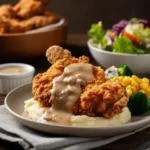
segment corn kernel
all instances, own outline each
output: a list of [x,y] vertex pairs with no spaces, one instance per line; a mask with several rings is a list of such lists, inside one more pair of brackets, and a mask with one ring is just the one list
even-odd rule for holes
[[150,84],[149,83],[149,79],[144,77],[142,80],[142,82]]
[[141,82],[141,78],[138,78],[136,75],[132,75],[132,80],[133,78],[136,82],[140,83]]
[[133,86],[132,85],[131,89],[133,93],[137,92],[137,88]]
[[147,89],[147,93],[150,94],[150,85]]
[[141,89],[138,91],[141,92],[145,93],[145,91]]
[[142,79],[140,78],[138,78],[138,83],[141,83],[142,81]]
[[127,89],[131,89],[131,87],[133,86],[129,85],[125,88]]
[[114,81],[119,80],[119,77],[118,76],[114,76],[112,80]]
[[130,77],[124,77],[123,82],[125,85],[129,85],[131,82],[131,81]]
[[131,85],[137,87],[139,86],[138,82],[137,82],[133,79],[131,79]]
[[135,93],[137,91],[136,87],[129,85],[128,85],[126,89],[127,91],[128,89],[132,90],[132,93]]
[[130,89],[128,89],[126,90],[129,96],[133,95],[132,94],[132,90]]
[[119,80],[122,81],[124,78],[124,76],[119,76]]
[[145,82],[144,84],[143,81],[140,85],[140,88],[144,90],[146,90],[149,86],[149,84]]

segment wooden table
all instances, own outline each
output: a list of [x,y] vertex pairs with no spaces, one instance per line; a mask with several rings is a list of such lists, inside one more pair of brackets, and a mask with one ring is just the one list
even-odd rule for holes
[[[150,128],[149,128],[140,132],[125,138],[124,138],[112,143],[101,147],[102,150],[124,150],[133,149],[138,147],[149,140],[150,136]],[[65,45],[62,46],[72,51],[73,55],[77,56],[84,55],[82,54],[87,55],[91,58],[92,62],[94,62],[90,56],[89,52],[88,51],[88,47],[87,49],[86,44],[88,37],[85,35],[69,35],[68,39]],[[38,58],[37,60],[39,61],[28,60],[23,60],[20,62],[29,63],[35,66],[36,70],[36,73],[42,72],[46,70],[49,66],[49,64],[46,60],[45,56]],[[18,144],[11,144],[5,141],[0,140],[0,150],[17,150],[22,148],[17,145]],[[4,101],[5,95],[0,95],[0,105],[4,105]],[[96,148],[92,150],[98,150],[101,148]],[[8,62],[12,60],[10,60],[5,60],[5,62]]]

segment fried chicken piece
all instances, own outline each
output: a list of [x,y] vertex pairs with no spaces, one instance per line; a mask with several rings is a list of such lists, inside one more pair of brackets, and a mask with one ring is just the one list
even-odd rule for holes
[[58,46],[53,46],[49,48],[46,52],[46,56],[48,61],[52,64],[53,64],[57,61],[61,59],[68,59],[72,57],[72,56],[71,52],[67,50],[63,50],[63,48]]
[[53,15],[51,12],[51,15],[45,16],[36,16],[29,19],[25,21],[26,25],[34,27],[32,28],[35,29],[48,25],[56,23],[61,19],[61,16],[53,13]]
[[[82,92],[82,93],[78,100],[73,104],[72,111],[75,115],[79,115],[98,116],[102,116],[106,118],[110,118],[117,114],[121,113],[124,107],[126,106],[129,99],[127,94],[125,86],[120,82],[118,81],[112,81],[106,78],[105,75],[104,70],[100,67],[93,66],[93,72],[94,78],[90,80],[85,84],[81,86]],[[51,97],[51,93],[50,91],[53,87],[53,79],[63,74],[65,67],[71,64],[76,63],[88,63],[89,61],[88,57],[82,56],[78,58],[72,57],[71,53],[67,50],[62,50],[64,49],[58,46],[53,46],[48,49],[46,53],[47,59],[52,65],[47,71],[42,74],[39,74],[35,77],[33,81],[32,91],[35,100],[39,101],[40,105],[43,107],[50,107],[55,99]]]
[[0,17],[0,34],[3,34],[7,32],[8,30],[9,25],[10,26],[9,22],[4,21],[7,19],[4,17]]
[[52,15],[50,16],[36,16],[31,18],[24,21],[21,21],[17,19],[14,19],[2,17],[0,19],[0,34],[7,33],[19,33],[28,31],[42,27],[50,24],[55,23],[59,21],[61,17],[56,15]]
[[80,98],[74,105],[72,110],[75,115],[82,115],[84,114],[90,116],[102,116],[106,118],[110,118],[117,114],[120,114],[125,106],[127,105],[129,98],[125,87],[121,82],[108,80],[108,81],[105,82],[101,84],[93,84],[92,86],[87,85],[84,90]]
[[13,7],[10,5],[4,5],[0,6],[0,34],[9,33],[20,33],[35,29],[51,24],[57,23],[62,17],[60,15],[53,13],[49,12],[48,5],[49,1],[47,0],[20,0],[19,3],[18,3]]
[[3,5],[1,6],[0,7],[0,17],[12,18],[16,17],[16,14],[11,5]]
[[[88,57],[84,56],[82,56],[78,58],[72,57],[70,52],[67,50],[63,50],[61,47],[57,46],[51,46],[48,50],[46,54],[49,61],[53,63],[53,65],[45,72],[34,77],[33,81],[32,92],[34,96],[34,99],[40,102],[41,106],[51,106],[51,99],[50,89],[51,89],[53,85],[52,82],[55,77],[60,76],[63,72],[65,67],[71,64],[76,63],[88,63],[89,60]],[[55,51],[55,56],[58,56],[53,58],[53,56]],[[54,52],[53,51],[54,49]]]
[[23,19],[27,19],[34,16],[39,15],[44,15],[45,10],[46,12],[46,6],[47,8],[46,4],[46,0],[19,0],[21,1],[14,6],[14,10],[17,14],[19,18]]
[[13,19],[2,17],[0,19],[0,34],[9,33],[19,33],[27,31],[32,29],[32,26],[29,25],[24,22],[21,22],[17,19]]

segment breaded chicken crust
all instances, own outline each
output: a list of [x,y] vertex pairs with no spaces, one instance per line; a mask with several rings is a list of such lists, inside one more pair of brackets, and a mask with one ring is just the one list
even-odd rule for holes
[[[85,115],[97,117],[95,116],[101,116],[106,118],[110,118],[122,112],[123,108],[127,105],[129,98],[124,85],[121,82],[117,81],[113,81],[106,78],[105,75],[104,71],[101,67],[95,66],[93,66],[93,72],[94,78],[88,81],[87,81],[86,85],[81,86],[82,92],[80,98],[73,104],[72,111],[75,115]],[[36,75],[33,80],[32,92],[35,100],[39,101],[40,105],[43,107],[51,107],[53,101],[51,97],[51,93],[50,91],[53,87],[53,79],[63,74],[65,67],[71,64],[76,63],[89,63],[89,58],[85,56],[82,56],[78,58],[72,57],[71,52],[62,48],[58,46],[52,46],[47,50],[46,55],[47,59],[52,65],[46,72]]]
[[10,5],[1,5],[0,8],[0,17],[4,17],[9,18],[16,17],[17,14],[16,13],[13,9],[14,8]]
[[44,15],[45,9],[45,4],[44,2],[46,1],[42,0],[20,0],[19,3],[16,4],[13,9],[14,9],[14,10],[17,14],[18,17],[22,19],[27,19],[37,15]]
[[[63,72],[65,67],[71,64],[76,63],[88,63],[89,60],[88,57],[84,56],[78,58],[72,57],[70,52],[68,50],[64,50],[58,46],[53,46],[48,49],[46,54],[49,61],[53,63],[53,65],[47,70],[48,71],[37,75],[33,80],[33,86],[32,91],[35,97],[34,98],[39,101],[42,106],[50,106],[51,104],[50,96],[50,92],[49,92],[52,87],[52,82],[55,77],[60,76]],[[55,51],[55,56],[57,57],[52,57],[54,54],[53,50]],[[58,53],[57,55],[57,51],[58,49]]]
[[121,83],[117,81],[116,82],[109,80],[101,84],[94,84],[91,86],[87,85],[84,90],[80,98],[74,105],[72,110],[75,115],[80,115],[84,114],[90,116],[103,116],[106,118],[110,118],[117,114],[121,113],[123,109],[127,104],[129,98],[126,92],[125,86]]

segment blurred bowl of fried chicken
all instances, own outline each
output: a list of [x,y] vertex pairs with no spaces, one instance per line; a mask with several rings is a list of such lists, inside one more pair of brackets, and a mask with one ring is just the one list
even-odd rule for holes
[[24,58],[31,57],[36,57],[45,54],[45,49],[47,49],[50,45],[54,45],[55,44],[60,45],[64,43],[66,39],[67,35],[67,29],[68,25],[66,20],[60,15],[56,13],[51,12],[49,9],[49,0],[20,0],[16,5],[12,6],[8,4],[1,5],[0,8],[0,48],[1,48],[0,52],[0,56],[8,58],[9,57],[26,57]]

